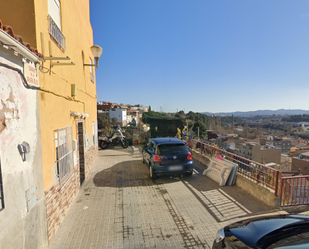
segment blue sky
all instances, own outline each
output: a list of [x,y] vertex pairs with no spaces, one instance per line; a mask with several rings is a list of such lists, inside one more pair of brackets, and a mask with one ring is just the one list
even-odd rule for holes
[[108,101],[116,103],[150,105],[155,111],[175,112],[180,110],[198,112],[222,112],[288,109],[309,109],[309,0],[157,0],[90,0],[90,14],[95,44],[100,45],[103,49],[96,75],[98,101]]

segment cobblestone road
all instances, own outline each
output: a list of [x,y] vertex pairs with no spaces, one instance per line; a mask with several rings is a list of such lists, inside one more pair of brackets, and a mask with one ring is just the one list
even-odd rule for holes
[[195,163],[195,171],[191,177],[162,177],[156,180],[152,180],[148,177],[149,172],[147,166],[141,162],[141,155],[138,147],[130,147],[126,149],[116,148],[105,150],[99,150],[99,156],[89,176],[84,183],[61,226],[52,241],[49,249],[83,248],[81,249],[109,248],[211,248],[217,230],[227,224],[246,217],[268,213],[287,213],[284,211],[274,210],[251,196],[236,186],[222,187],[202,174],[205,166]]

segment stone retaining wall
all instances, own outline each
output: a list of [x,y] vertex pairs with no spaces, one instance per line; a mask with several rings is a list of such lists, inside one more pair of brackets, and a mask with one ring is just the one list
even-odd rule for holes
[[[280,199],[279,197],[274,195],[274,192],[261,186],[237,173],[237,176],[236,185],[241,188],[248,192],[251,195],[273,208],[279,208],[280,206]],[[191,149],[191,152],[194,160],[196,160],[201,163],[207,166],[210,164],[211,158],[205,155],[201,155],[198,151]]]

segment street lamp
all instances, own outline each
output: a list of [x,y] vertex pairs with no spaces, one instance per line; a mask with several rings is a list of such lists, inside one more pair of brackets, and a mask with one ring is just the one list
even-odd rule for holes
[[82,64],[85,66],[96,66],[98,69],[98,65],[99,59],[103,51],[103,49],[98,45],[94,45],[90,48],[93,55],[95,59],[96,63],[97,64]]

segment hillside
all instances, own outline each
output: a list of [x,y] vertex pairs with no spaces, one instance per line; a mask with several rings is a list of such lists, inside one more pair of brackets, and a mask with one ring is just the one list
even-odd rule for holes
[[268,115],[298,115],[309,114],[309,110],[293,109],[281,109],[277,110],[262,110],[243,112],[238,111],[236,112],[225,112],[214,113],[206,112],[202,112],[202,114],[220,116],[233,116],[231,115],[242,117],[252,116],[261,115],[263,116]]

